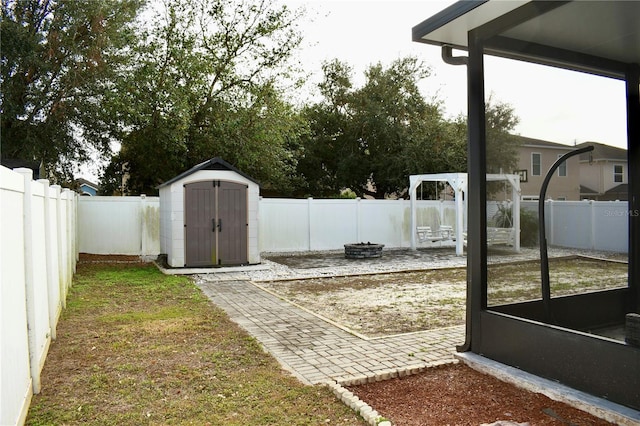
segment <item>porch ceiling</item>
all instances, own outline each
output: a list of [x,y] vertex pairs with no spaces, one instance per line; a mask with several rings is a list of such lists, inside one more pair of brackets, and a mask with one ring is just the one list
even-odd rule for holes
[[640,63],[640,1],[571,1],[567,2],[494,1],[481,0],[477,1],[459,1],[413,28],[413,40],[436,45],[448,45],[461,49],[467,49],[467,32],[473,29],[483,27],[492,29],[485,45],[485,52],[489,54],[587,72],[622,79],[627,64]]

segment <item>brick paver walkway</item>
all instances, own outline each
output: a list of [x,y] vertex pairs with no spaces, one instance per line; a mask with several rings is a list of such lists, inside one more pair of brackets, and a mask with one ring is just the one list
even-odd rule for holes
[[361,338],[342,329],[261,289],[248,281],[201,280],[198,285],[215,304],[225,310],[230,317],[256,339],[289,371],[305,383],[316,384],[331,380],[341,382],[374,375],[388,374],[392,377],[399,372],[422,368],[433,363],[452,361],[456,346],[464,341],[464,326],[371,339]]

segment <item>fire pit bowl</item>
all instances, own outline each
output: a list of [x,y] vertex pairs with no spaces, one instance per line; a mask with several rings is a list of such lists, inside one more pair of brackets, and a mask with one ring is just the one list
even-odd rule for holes
[[377,244],[368,242],[364,243],[346,244],[344,245],[345,253],[345,258],[352,259],[357,259],[376,258],[381,257],[384,244]]

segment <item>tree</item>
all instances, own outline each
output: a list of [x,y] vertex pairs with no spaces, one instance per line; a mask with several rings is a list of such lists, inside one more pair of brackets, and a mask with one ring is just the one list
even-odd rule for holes
[[487,149],[486,155],[487,173],[512,173],[517,169],[519,154],[519,139],[512,133],[519,122],[519,120],[512,106],[503,102],[495,101],[490,96],[485,105]]
[[304,158],[300,160],[299,169],[309,183],[309,192],[318,195],[337,194],[342,188],[349,188],[361,196],[370,195],[379,198],[392,195],[405,196],[409,174],[432,172],[459,171],[465,167],[464,158],[460,153],[466,144],[455,127],[445,121],[438,102],[427,102],[418,90],[418,82],[430,75],[430,70],[415,58],[407,57],[392,62],[386,69],[379,63],[369,67],[365,73],[366,81],[362,88],[354,89],[351,80],[351,68],[346,64],[336,61],[324,64],[325,78],[319,88],[324,100],[305,109],[304,113],[310,124],[310,136],[304,143]]
[[0,25],[2,44],[1,62],[2,66],[0,107],[1,111],[2,157],[43,162],[48,173],[70,179],[72,164],[86,160],[92,149],[104,154],[110,151],[110,143],[117,131],[108,108],[104,107],[105,98],[120,78],[128,60],[127,47],[133,43],[133,24],[142,4],[140,0],[57,1],[53,0],[2,0],[2,17]]
[[[169,1],[157,11],[153,21],[156,25],[143,34],[144,42],[134,48],[135,65],[130,72],[131,78],[120,89],[122,95],[119,107],[120,126],[128,131],[122,137],[121,151],[114,161],[122,163],[129,178],[128,191],[154,193],[157,185],[196,164],[219,155],[262,182],[263,186],[278,191],[285,190],[295,169],[296,156],[292,155],[298,132],[304,132],[304,126],[289,105],[279,95],[294,68],[291,62],[292,54],[302,40],[296,24],[299,14],[269,1],[202,0],[192,1]],[[118,167],[108,167],[102,181],[113,179],[108,173],[123,173]]]
[[305,135],[302,144],[304,148],[301,157],[298,162],[298,171],[306,184],[305,189],[306,195],[323,196],[336,196],[345,185],[346,179],[344,175],[348,171],[344,164],[352,156],[351,145],[350,100],[352,95],[351,68],[345,63],[336,60],[322,64],[325,80],[319,84],[320,93],[324,97],[324,101],[316,104],[304,106],[302,114],[309,127],[309,133]]
[[[513,133],[519,120],[512,105],[494,100],[491,95],[485,103],[486,137],[486,163],[487,173],[503,173],[508,174],[512,173],[517,169],[519,158],[520,139]],[[457,154],[466,165],[466,143],[468,131],[466,117],[461,115],[450,122],[450,128],[456,135],[453,139],[465,141],[464,150],[460,150]],[[504,190],[505,182],[487,182],[487,194],[490,195]],[[464,145],[457,143],[458,150]]]
[[219,101],[215,108],[210,111],[207,117],[207,124],[199,127],[189,135],[188,140],[191,155],[197,163],[215,156],[223,158],[251,176],[261,183],[261,190],[264,195],[290,196],[302,184],[296,173],[296,168],[300,150],[300,136],[306,132],[307,124],[291,105],[282,99],[277,89],[270,85],[252,89],[252,102],[240,106]]

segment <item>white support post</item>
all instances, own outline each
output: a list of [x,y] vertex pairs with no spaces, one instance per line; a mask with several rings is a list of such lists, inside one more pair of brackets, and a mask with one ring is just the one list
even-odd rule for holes
[[410,246],[411,250],[416,251],[416,202],[416,197],[417,185],[415,176],[410,176],[410,231],[409,229],[410,237]]
[[516,252],[520,252],[521,231],[520,210],[520,194],[519,181],[517,182],[511,182],[512,188],[512,213],[514,233],[514,249]]
[[464,253],[464,240],[463,238],[465,214],[465,204],[463,198],[463,193],[464,194],[462,186],[460,182],[455,182],[455,198],[456,220],[456,255],[461,257]]

